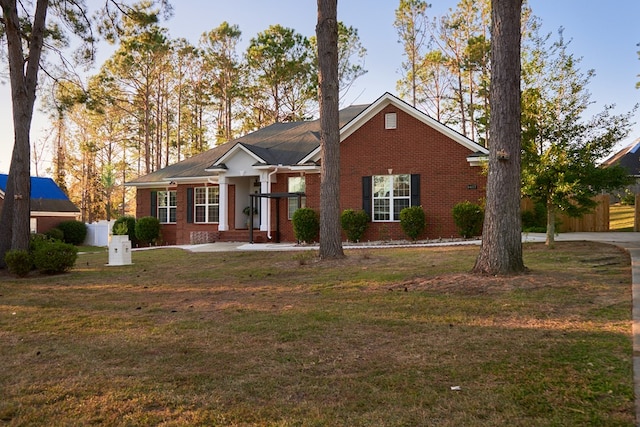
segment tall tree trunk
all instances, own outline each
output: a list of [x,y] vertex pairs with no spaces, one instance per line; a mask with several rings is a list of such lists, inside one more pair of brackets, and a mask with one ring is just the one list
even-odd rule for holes
[[344,257],[341,237],[340,214],[340,144],[339,125],[338,48],[337,0],[318,0],[318,21],[316,29],[318,52],[319,74],[320,134],[322,154],[320,201],[320,243],[319,254],[322,259],[335,259]]
[[477,273],[492,274],[510,274],[525,271],[522,255],[520,204],[521,131],[520,122],[521,113],[520,94],[520,36],[521,0],[492,0],[492,28],[491,61],[492,67],[490,105],[491,114],[490,131],[492,138],[489,160],[485,216],[481,248],[473,270]]
[[5,266],[4,255],[10,249],[27,250],[29,246],[30,226],[30,131],[36,94],[37,78],[44,37],[48,0],[37,0],[33,23],[31,29],[31,37],[28,44],[29,50],[26,61],[23,49],[23,41],[16,0],[0,0],[6,40],[11,88],[14,132],[14,145],[0,223],[0,262],[0,266]]
[[546,239],[545,244],[548,248],[553,249],[555,245],[555,207],[553,203],[547,202],[546,209],[547,207],[547,220]]

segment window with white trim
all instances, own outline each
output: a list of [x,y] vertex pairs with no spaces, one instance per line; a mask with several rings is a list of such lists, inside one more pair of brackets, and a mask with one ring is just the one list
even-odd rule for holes
[[168,190],[164,191],[157,191],[157,217],[160,223],[176,223],[177,199],[177,194],[176,190]]
[[[292,193],[296,192],[300,192],[304,193],[306,190],[306,183],[305,176],[298,176],[294,177],[288,177],[288,192]],[[288,219],[292,219],[294,213],[298,208],[298,197],[288,197]],[[306,197],[302,196],[301,199],[301,208],[306,206]]]
[[411,205],[411,175],[406,174],[400,175],[391,175],[373,176],[373,221],[399,221],[401,210]]
[[209,187],[200,187],[194,188],[194,223],[215,223],[219,222],[219,186],[211,186]]

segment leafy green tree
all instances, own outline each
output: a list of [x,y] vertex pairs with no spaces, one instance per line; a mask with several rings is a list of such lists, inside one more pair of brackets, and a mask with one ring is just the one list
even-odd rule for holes
[[[366,54],[366,49],[362,44],[358,34],[358,30],[351,26],[347,27],[344,23],[339,21],[338,24],[338,76],[340,99],[344,96],[355,81],[367,72],[364,66],[364,61]],[[318,51],[317,40],[317,35],[310,37],[311,47],[315,57],[314,63],[318,68],[317,49]]]
[[546,246],[554,247],[556,212],[563,212],[571,216],[579,216],[592,210],[595,204],[593,197],[603,191],[622,187],[630,183],[624,168],[617,166],[605,168],[598,167],[598,162],[609,154],[617,143],[627,136],[630,131],[630,121],[632,113],[614,115],[610,106],[589,119],[583,118],[591,102],[587,86],[593,74],[592,69],[583,74],[579,68],[580,59],[570,54],[561,29],[558,40],[549,45],[549,36],[541,37],[537,33],[533,39],[534,47],[525,58],[523,69],[523,157],[523,194],[546,206],[547,216]]
[[[119,36],[119,48],[104,64],[101,70],[102,80],[109,87],[112,98],[135,117],[139,125],[140,147],[144,173],[149,173],[161,167],[160,162],[162,151],[160,147],[158,119],[162,119],[162,115],[158,110],[163,105],[158,100],[161,77],[164,72],[170,49],[167,37],[167,30],[158,26],[154,21],[141,21],[129,16],[124,16],[122,32]],[[150,4],[144,3],[136,7],[135,11],[139,13],[154,13]]]
[[[30,132],[38,82],[39,70],[46,65],[43,60],[45,49],[60,53],[68,44],[68,39],[61,28],[72,28],[73,33],[81,42],[74,58],[85,63],[93,59],[95,51],[96,27],[84,1],[63,0],[59,1],[37,0],[33,2],[19,2],[15,0],[0,0],[2,15],[0,22],[0,38],[7,53],[3,57],[7,59],[11,89],[14,131],[14,145],[7,184],[4,207],[0,219],[0,229],[4,230],[0,235],[0,264],[4,267],[4,255],[9,248],[26,250],[29,244],[30,192]],[[100,29],[106,30],[115,27],[113,23],[118,23],[122,13],[128,13],[133,10],[126,3],[113,0],[107,0],[102,10],[103,24]],[[147,17],[144,13],[138,13],[138,18]],[[160,0],[164,6],[168,6],[166,0]]]
[[237,25],[231,25],[224,21],[220,26],[202,35],[200,41],[200,45],[207,75],[212,86],[212,94],[215,101],[218,121],[217,132],[217,141],[224,142],[231,140],[235,135],[233,129],[233,122],[235,118],[233,108],[241,96],[244,67],[237,53],[237,47],[242,33]]
[[315,68],[313,64],[313,54],[309,40],[292,29],[277,25],[273,25],[250,40],[246,55],[250,75],[254,76],[252,96],[262,104],[263,108],[254,125],[261,127],[265,125],[280,122],[302,120],[309,116],[309,104],[317,97],[317,77]]

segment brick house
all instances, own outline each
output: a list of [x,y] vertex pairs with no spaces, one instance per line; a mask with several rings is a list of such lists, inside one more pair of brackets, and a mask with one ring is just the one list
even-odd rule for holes
[[[69,220],[77,220],[80,215],[80,210],[71,202],[67,196],[51,178],[35,177],[30,177],[30,228],[32,233],[43,233],[55,227],[61,222]],[[8,175],[4,174],[0,174],[0,212],[2,211],[6,190]]]
[[[292,213],[300,206],[320,209],[320,172],[321,154],[319,136],[319,120],[274,124],[127,183],[137,189],[136,217],[153,215],[161,220],[163,241],[168,244],[190,244],[226,240],[248,240],[250,224],[255,241],[295,241],[291,220]],[[405,239],[399,223],[399,212],[404,206],[421,205],[426,213],[427,225],[423,238],[433,238],[458,236],[451,212],[454,204],[467,200],[476,202],[484,197],[486,178],[482,172],[482,159],[487,157],[488,150],[421,112],[387,92],[370,105],[350,106],[340,111],[341,167],[341,209],[364,209],[371,219],[363,240]],[[251,220],[249,206],[255,203],[257,209]]]

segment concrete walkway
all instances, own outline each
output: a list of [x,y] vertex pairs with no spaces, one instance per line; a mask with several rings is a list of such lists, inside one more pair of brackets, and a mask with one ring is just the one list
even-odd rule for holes
[[[627,250],[630,254],[632,270],[632,327],[634,384],[636,425],[640,427],[640,232],[605,232],[601,233],[579,232],[577,233],[563,233],[556,236],[556,241],[593,241],[614,244]],[[220,252],[240,250],[270,250],[285,251],[317,249],[317,246],[304,246],[286,243],[262,243],[258,244],[217,242],[212,244],[192,245],[179,246],[182,248],[194,252]],[[405,245],[408,247],[431,246],[440,246],[458,244],[479,244],[481,241],[447,242]],[[545,242],[545,233],[523,233],[523,242]],[[351,246],[345,245],[344,248],[381,248],[398,247],[397,245]]]

